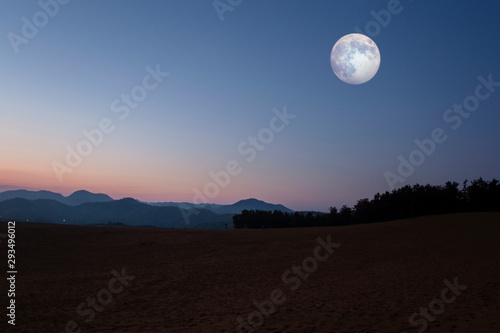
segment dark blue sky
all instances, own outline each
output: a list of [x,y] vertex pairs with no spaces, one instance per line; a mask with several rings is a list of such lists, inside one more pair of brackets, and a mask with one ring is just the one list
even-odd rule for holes
[[[366,84],[353,86],[340,81],[332,72],[329,61],[330,50],[338,39],[375,20],[370,12],[386,10],[394,1],[246,1],[224,13],[221,21],[211,1],[69,1],[44,25],[42,14],[38,32],[15,50],[10,32],[22,37],[23,17],[32,22],[41,8],[37,1],[4,0],[0,5],[1,52],[0,71],[1,152],[5,160],[0,167],[1,184],[50,189],[68,193],[81,188],[110,194],[115,197],[130,196],[153,201],[193,201],[197,189],[213,202],[227,203],[250,197],[286,204],[292,208],[326,210],[329,206],[355,203],[358,199],[391,189],[383,175],[388,171],[398,176],[399,155],[407,160],[417,147],[414,141],[430,138],[433,130],[440,127],[448,138],[395,187],[407,184],[439,184],[449,180],[498,177],[500,130],[500,87],[481,101],[478,108],[455,129],[456,121],[442,119],[447,110],[475,93],[479,75],[500,82],[500,1],[400,1],[399,12],[378,33],[366,32],[378,44],[382,60],[378,74]],[[158,67],[169,74],[122,120],[110,105],[142,82],[145,74]],[[69,166],[65,161],[69,147],[75,148],[86,138],[81,131],[95,129],[103,118],[111,119],[114,127],[77,165]],[[285,109],[295,117],[253,156],[249,139],[270,126],[276,110]],[[220,174],[230,160],[238,163],[239,171],[217,189],[206,185],[214,181],[209,173]],[[54,162],[72,169],[57,177]]]

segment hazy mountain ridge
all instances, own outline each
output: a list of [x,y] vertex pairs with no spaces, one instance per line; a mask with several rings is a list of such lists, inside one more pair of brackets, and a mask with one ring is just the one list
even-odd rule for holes
[[[280,204],[272,204],[253,198],[238,201],[234,204],[226,205],[207,203],[198,204],[183,202],[139,202],[153,206],[162,207],[174,207],[186,210],[192,209],[201,210],[209,210],[218,214],[238,214],[245,210],[261,210],[272,211],[276,210],[284,212],[293,212],[292,210]],[[11,199],[19,198],[31,200],[36,200],[45,199],[54,200],[67,205],[76,206],[87,203],[106,202],[116,201],[106,194],[98,193],[94,193],[84,190],[77,191],[66,197],[59,193],[43,190],[39,191],[19,190],[10,190],[8,191],[0,192],[0,202]]]
[[92,193],[88,191],[84,190],[76,191],[70,195],[66,197],[59,193],[43,190],[39,191],[19,190],[10,190],[8,191],[0,192],[0,201],[19,198],[31,200],[38,200],[43,199],[54,200],[59,202],[65,204],[73,206],[79,205],[84,203],[95,202],[107,202],[114,200],[106,194],[98,193]]
[[226,224],[232,228],[232,215],[220,215],[207,210],[198,210],[196,214],[189,215],[189,220],[185,219],[186,211],[173,207],[158,207],[149,205],[130,198],[105,202],[86,203],[76,206],[66,205],[55,200],[47,199],[30,200],[21,198],[0,201],[0,210],[2,219],[50,223],[88,225],[97,224],[120,223],[131,226],[152,226],[166,228],[205,228],[209,225],[217,229],[224,228]]
[[77,191],[66,197],[58,193],[47,191],[10,190],[0,193],[0,218],[11,220],[84,225],[97,224],[120,223],[131,226],[149,226],[173,228],[221,229],[233,227],[232,216],[240,213],[244,210],[261,210],[291,212],[293,211],[284,206],[271,204],[255,199],[241,200],[231,205],[178,203],[172,202],[149,203],[130,198],[115,200],[105,194],[97,194],[82,190]]
[[280,204],[272,204],[253,198],[249,199],[241,200],[231,205],[225,205],[218,208],[215,212],[222,214],[238,214],[245,210],[250,210],[279,211],[291,213],[294,211]]
[[294,211],[280,204],[273,204],[253,198],[241,200],[233,204],[228,205],[224,205],[209,203],[196,204],[183,202],[182,203],[170,202],[157,202],[153,203],[149,202],[148,204],[156,206],[171,206],[178,207],[182,209],[206,209],[214,212],[220,214],[238,214],[245,210],[256,210],[275,211],[275,210],[292,213]]
[[145,203],[154,206],[173,207],[177,207],[179,208],[188,210],[189,209],[207,209],[213,211],[217,210],[218,208],[223,206],[224,205],[210,203],[206,203],[198,204],[186,202],[143,202]]

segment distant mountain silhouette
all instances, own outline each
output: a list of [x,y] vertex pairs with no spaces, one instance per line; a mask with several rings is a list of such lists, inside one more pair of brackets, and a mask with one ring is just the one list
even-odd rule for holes
[[147,203],[154,206],[163,206],[178,207],[184,209],[205,209],[209,210],[218,214],[240,214],[244,210],[253,210],[274,211],[276,210],[284,212],[293,212],[292,210],[280,204],[272,204],[256,199],[253,198],[249,199],[241,200],[233,204],[229,205],[211,204],[212,203],[203,204],[183,203],[169,202],[165,202]]
[[67,217],[71,215],[70,212],[71,206],[63,204],[55,200],[47,199],[30,200],[28,199],[16,198],[3,201],[0,202],[0,212],[2,220],[28,221],[51,222],[57,223],[62,221]]
[[30,200],[45,199],[55,200],[61,202],[65,201],[65,197],[61,194],[43,190],[41,191],[17,190],[11,190],[5,191],[0,193],[0,201],[8,200],[10,199],[21,198]]
[[80,190],[73,193],[64,199],[67,201],[64,203],[71,205],[79,205],[84,203],[101,202],[109,202],[114,200],[106,194],[97,193],[99,194],[89,192],[89,191],[84,190]]
[[294,212],[281,204],[275,205],[277,204],[272,204],[253,198],[241,200],[231,205],[227,205],[219,207],[214,211],[220,214],[240,214],[244,210],[250,210],[273,211],[278,211],[292,213],[290,212]]
[[218,208],[222,207],[224,205],[209,203],[197,204],[185,202],[144,202],[146,203],[155,206],[174,207],[178,207],[182,209],[207,209],[215,212]]
[[77,191],[66,197],[58,193],[47,191],[10,190],[11,191],[0,192],[0,201],[18,198],[26,199],[31,200],[36,200],[43,199],[54,200],[64,204],[75,206],[85,203],[96,202],[108,202],[114,200],[106,194],[97,194],[82,190]]
[[[84,225],[116,223],[121,223],[131,226],[149,226],[173,228],[206,228],[223,229],[227,225],[232,228],[231,215],[220,215],[208,210],[197,210],[195,215],[175,207],[161,207],[149,205],[130,198],[105,202],[86,203],[76,206],[67,205],[55,200],[45,199],[32,200],[17,198],[1,201],[0,205],[1,218],[10,220],[68,224],[80,224]],[[185,220],[185,216],[189,216],[189,221]]]
[[[272,204],[253,198],[242,200],[230,205],[224,205],[209,203],[198,204],[183,202],[143,202],[141,203],[159,207],[172,207],[184,210],[194,209],[199,210],[208,210],[218,214],[239,214],[244,210],[256,210],[271,211],[294,212],[290,209],[280,204]],[[19,198],[31,200],[38,200],[43,199],[54,200],[67,205],[76,206],[86,203],[107,202],[115,201],[111,197],[105,194],[98,194],[83,190],[77,191],[66,197],[58,193],[49,191],[9,190],[11,191],[0,192],[0,202],[11,199]]]
[[246,210],[277,211],[289,213],[294,212],[283,205],[270,204],[256,199],[250,199],[242,200],[230,205],[181,203],[169,202],[147,203],[131,198],[126,198],[119,200],[114,200],[106,194],[97,194],[82,190],[77,191],[66,197],[58,193],[47,191],[11,190],[0,193],[0,214],[2,219],[51,223],[81,224],[85,225],[94,224],[100,225],[105,224],[178,228],[221,229],[233,227],[232,216]]

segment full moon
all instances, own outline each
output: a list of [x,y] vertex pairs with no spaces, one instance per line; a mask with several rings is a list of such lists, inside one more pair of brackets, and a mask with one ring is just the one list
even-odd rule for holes
[[373,40],[362,34],[353,33],[340,38],[335,44],[332,49],[330,57],[330,63],[333,71],[339,79],[349,84],[357,85],[365,83],[372,79],[376,74],[379,68],[381,59],[379,49]]

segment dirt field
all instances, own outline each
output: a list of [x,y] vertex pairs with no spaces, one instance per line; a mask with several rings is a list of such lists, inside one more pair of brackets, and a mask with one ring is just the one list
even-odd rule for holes
[[[204,231],[65,226],[42,224],[16,223],[16,261],[18,273],[16,283],[16,327],[7,326],[5,312],[0,316],[0,332],[253,332],[418,332],[500,332],[500,213],[481,213],[428,217],[384,223],[346,227],[293,229]],[[2,311],[6,312],[7,284],[1,279]],[[6,261],[5,239],[1,239],[2,261]],[[0,232],[5,233],[6,224],[2,222]],[[414,326],[408,322],[411,316]]]

